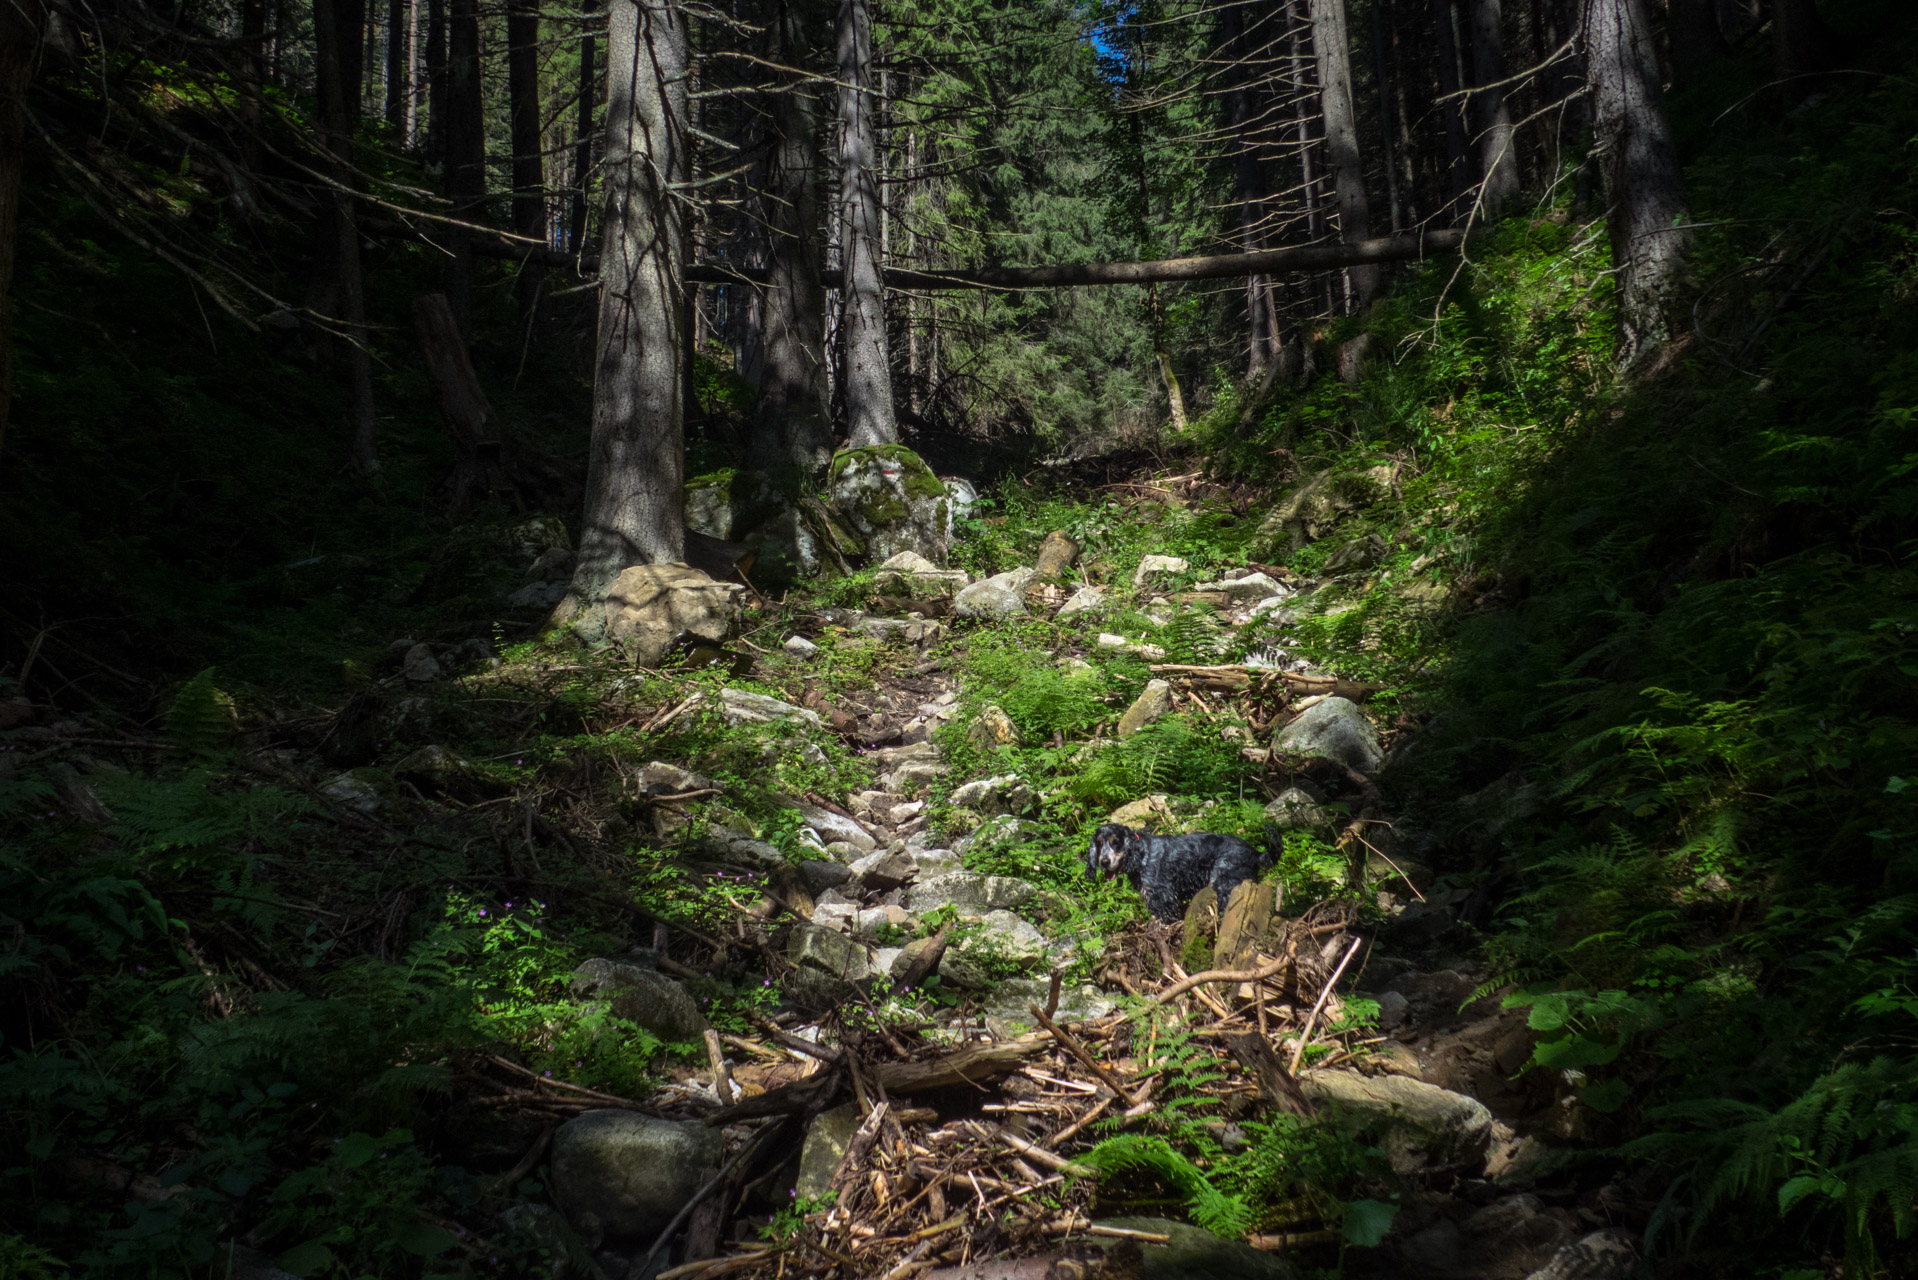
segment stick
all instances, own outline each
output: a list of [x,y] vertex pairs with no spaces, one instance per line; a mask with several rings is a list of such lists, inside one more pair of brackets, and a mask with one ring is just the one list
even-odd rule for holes
[[1058,1146],[1072,1138],[1097,1119],[1109,1108],[1113,1101],[1110,1097],[1100,1099],[1078,1119],[1057,1134],[1052,1135],[1050,1140],[1054,1146]]
[[1290,1061],[1288,1071],[1295,1075],[1317,1021],[1336,983],[1363,942],[1363,938],[1355,937],[1351,945],[1325,984],[1307,1019]]
[[694,693],[662,715],[649,722],[638,730],[638,734],[647,734],[659,731],[690,707],[704,697],[703,691]]
[[1164,1244],[1171,1242],[1169,1234],[1153,1233],[1134,1229],[1106,1226],[1080,1220],[1075,1216],[1064,1220],[1047,1224],[1045,1233],[1062,1235],[1076,1233],[1096,1235],[1152,1243]]
[[1098,1177],[1098,1171],[1090,1166],[1073,1162],[1011,1133],[996,1125],[981,1124],[977,1126],[988,1135],[998,1140],[1018,1154],[1024,1156],[1057,1172],[1079,1177]]
[[545,1153],[550,1144],[557,1126],[557,1121],[549,1121],[530,1149],[512,1169],[495,1181],[491,1190],[495,1192],[503,1192],[514,1186],[531,1172]]
[[738,1091],[724,1058],[718,1033],[709,1026],[703,1037],[710,1065],[714,1073],[714,1090],[722,1104],[729,1104],[737,1099]]
[[1131,1092],[1107,1067],[1096,1059],[1073,1037],[1055,1024],[1051,1018],[1035,1004],[1029,1003],[1029,1010],[1058,1043],[1071,1055],[1084,1065],[1118,1097],[1131,1101]]
[[1152,1004],[1163,1004],[1202,984],[1217,982],[1258,982],[1274,976],[1291,961],[1289,957],[1281,957],[1256,970],[1246,971],[1209,970],[1186,978],[1165,989],[1152,998]]

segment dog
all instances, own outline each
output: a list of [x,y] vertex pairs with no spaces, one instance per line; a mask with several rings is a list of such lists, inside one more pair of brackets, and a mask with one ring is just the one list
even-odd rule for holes
[[1086,854],[1087,877],[1094,880],[1125,876],[1141,891],[1151,916],[1164,922],[1181,919],[1190,900],[1208,883],[1214,888],[1222,911],[1237,886],[1260,875],[1271,862],[1267,855],[1240,838],[1217,834],[1157,836],[1116,824],[1104,824],[1095,833]]

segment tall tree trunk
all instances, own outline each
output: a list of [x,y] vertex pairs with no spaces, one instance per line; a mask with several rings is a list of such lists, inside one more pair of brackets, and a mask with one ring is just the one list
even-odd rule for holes
[[386,123],[396,136],[401,135],[404,127],[406,103],[410,88],[407,60],[407,24],[408,0],[388,0],[384,114]]
[[876,149],[869,0],[840,0],[837,28],[837,58],[840,83],[841,251],[843,270],[841,336],[843,390],[850,446],[857,448],[898,442],[898,432],[893,402],[881,272],[881,198]]
[[[446,158],[447,188],[453,217],[466,223],[482,220],[485,194],[484,125],[480,56],[481,47],[478,0],[451,0],[446,102],[447,107]],[[447,233],[446,293],[462,332],[470,334],[471,260],[468,233],[456,226]]]
[[[807,87],[794,85],[771,95],[764,107],[774,132],[765,176],[761,184],[769,246],[769,281],[761,303],[762,344],[761,383],[748,452],[749,464],[756,469],[796,468],[809,472],[829,461],[832,442],[824,376],[824,291],[819,283],[821,162],[818,111]],[[800,66],[804,51],[802,22],[794,4],[781,4],[768,29],[769,60],[787,66]]]
[[447,72],[448,50],[447,15],[448,0],[427,0],[428,8],[427,36],[425,52],[427,121],[425,151],[428,167],[443,168],[446,161],[447,116]]
[[1481,213],[1487,219],[1499,217],[1519,193],[1520,175],[1514,128],[1503,82],[1507,74],[1503,43],[1501,0],[1469,0],[1474,88],[1470,96],[1483,178]]
[[[542,156],[541,105],[539,87],[539,0],[509,0],[507,21],[509,98],[513,188],[512,205],[515,232],[521,236],[536,239],[543,248],[547,245],[545,183]],[[522,264],[516,285],[521,324],[530,335],[545,270],[529,261]]]
[[[575,254],[580,254],[586,236],[588,219],[587,191],[592,165],[592,140],[594,136],[594,94],[597,84],[595,68],[596,38],[590,28],[581,41],[572,204],[567,250]],[[596,6],[596,0],[584,0],[582,12],[590,14]]]
[[406,35],[404,77],[405,96],[401,136],[403,148],[410,152],[418,146],[420,47],[419,0],[406,0]]
[[1403,208],[1394,150],[1394,82],[1388,71],[1385,25],[1385,0],[1375,0],[1371,7],[1371,30],[1374,73],[1379,103],[1379,121],[1390,225],[1395,235],[1403,229]]
[[1465,194],[1474,184],[1469,157],[1469,137],[1465,122],[1463,99],[1458,96],[1463,88],[1458,27],[1453,0],[1432,0],[1434,33],[1436,38],[1440,101],[1436,104],[1444,123],[1446,146],[1444,201],[1453,206],[1455,216]]
[[351,418],[350,463],[362,476],[378,471],[376,406],[373,393],[356,202],[352,193],[356,180],[351,157],[352,140],[360,105],[360,43],[364,33],[360,0],[314,0],[316,63],[322,128],[336,168],[330,222],[332,289],[343,339],[338,362],[347,384]]
[[[1227,97],[1227,134],[1235,151],[1234,198],[1239,226],[1236,243],[1240,251],[1251,252],[1264,247],[1261,223],[1263,209],[1264,185],[1260,168],[1254,67],[1257,55],[1247,37],[1242,7],[1229,4],[1221,14],[1222,44],[1231,63],[1231,82]],[[1247,377],[1254,380],[1277,351],[1277,337],[1268,324],[1271,312],[1264,302],[1268,284],[1264,277],[1248,276],[1244,286],[1247,350]]]
[[[1319,74],[1321,106],[1329,164],[1332,169],[1342,242],[1351,245],[1370,238],[1369,213],[1358,136],[1344,0],[1310,0],[1314,45]],[[1367,265],[1347,269],[1359,310],[1366,308],[1379,291],[1381,268]]]
[[41,0],[0,0],[0,447],[3,447],[11,406],[11,286],[13,280],[23,168],[27,94],[32,80],[35,59],[48,18]]
[[240,159],[247,171],[258,172],[260,159],[259,134],[263,118],[263,90],[266,73],[265,39],[266,27],[266,0],[241,0],[241,32],[244,43],[241,52],[241,82],[239,88],[239,114],[246,130],[239,142]]
[[1620,322],[1618,353],[1621,366],[1629,369],[1640,357],[1669,336],[1669,314],[1685,261],[1690,233],[1683,228],[1687,213],[1680,170],[1662,98],[1645,0],[1584,0],[1582,31],[1585,61],[1593,98],[1595,126],[1607,199]]
[[562,623],[601,599],[620,571],[635,564],[682,561],[685,553],[683,343],[685,234],[682,212],[668,185],[684,171],[688,49],[686,25],[673,0],[609,0],[606,135],[603,164],[605,193],[592,433],[580,550],[570,593],[554,615]]
[[1309,21],[1302,16],[1301,0],[1289,0],[1288,14],[1292,27],[1289,40],[1289,68],[1295,103],[1295,144],[1300,166],[1301,187],[1306,214],[1308,238],[1317,240],[1323,232],[1323,218],[1320,208],[1319,187],[1312,147],[1311,116],[1306,91],[1310,61],[1306,48],[1309,36]]

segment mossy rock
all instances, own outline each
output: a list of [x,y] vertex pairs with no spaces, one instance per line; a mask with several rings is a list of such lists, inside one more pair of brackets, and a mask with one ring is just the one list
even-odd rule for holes
[[830,499],[835,515],[865,542],[868,557],[880,562],[904,551],[912,551],[937,565],[945,565],[949,533],[951,498],[944,485],[918,455],[899,444],[845,450],[835,455],[828,469]]

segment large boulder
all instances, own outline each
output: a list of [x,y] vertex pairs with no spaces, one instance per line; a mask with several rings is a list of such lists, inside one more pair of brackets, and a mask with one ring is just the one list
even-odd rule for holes
[[816,726],[822,723],[817,713],[769,696],[727,687],[719,692],[718,707],[723,719],[730,725],[773,723],[784,720],[793,720]]
[[828,469],[828,489],[833,509],[865,541],[870,557],[885,560],[905,551],[915,552],[937,566],[946,563],[951,502],[949,490],[914,452],[898,444],[845,450],[834,455]]
[[550,1186],[555,1203],[591,1246],[608,1239],[650,1242],[714,1173],[723,1153],[723,1139],[718,1130],[697,1121],[670,1121],[623,1110],[598,1110],[580,1115],[557,1128],[552,1141]]
[[606,1000],[613,1015],[627,1019],[666,1040],[687,1040],[700,1038],[709,1025],[691,996],[680,983],[651,969],[603,958],[586,961],[575,970],[568,986],[577,998]]
[[940,973],[945,980],[959,987],[986,991],[1004,977],[1007,968],[1030,972],[1047,959],[1047,942],[1037,928],[1009,910],[997,909],[986,913],[975,930],[948,949],[940,965]]
[[688,530],[745,547],[751,553],[753,581],[781,585],[816,576],[828,568],[835,568],[831,547],[822,546],[821,531],[797,497],[762,473],[726,469],[689,479],[684,488]]
[[682,640],[697,639],[719,644],[731,638],[737,626],[743,585],[718,582],[685,564],[663,563],[628,567],[615,579],[604,600],[604,637],[623,644],[628,658],[642,666],[655,666]]
[[811,968],[823,974],[849,982],[861,981],[870,975],[870,963],[866,948],[839,932],[812,924],[794,925],[788,937],[787,958],[797,967]]
[[1366,1114],[1385,1134],[1385,1147],[1394,1169],[1402,1174],[1433,1165],[1482,1167],[1489,1147],[1494,1119],[1489,1110],[1478,1100],[1419,1081],[1396,1075],[1369,1077],[1347,1070],[1328,1069],[1308,1073],[1299,1080],[1304,1093],[1315,1101]]
[[1283,791],[1264,808],[1265,820],[1281,831],[1297,830],[1322,833],[1331,831],[1333,823],[1332,817],[1314,797],[1300,787],[1292,786]]
[[1383,753],[1377,733],[1360,708],[1348,699],[1334,696],[1325,698],[1309,707],[1286,725],[1275,737],[1272,748],[1276,752],[1326,758],[1368,775],[1377,772],[1383,760]]
[[[1006,979],[991,986],[984,996],[988,1030],[996,1037],[1004,1039],[1016,1038],[1035,1029],[1038,1023],[1029,1010],[1034,1004],[1043,1010],[1050,994],[1050,979],[1040,977]],[[1091,983],[1078,986],[1062,985],[1058,1004],[1053,1015],[1055,1021],[1062,1024],[1087,1021],[1105,1016],[1116,1007],[1116,1001]]]
[[924,914],[948,905],[954,906],[962,917],[980,917],[991,911],[1014,908],[1030,900],[1037,892],[1036,886],[1020,878],[981,875],[969,872],[957,872],[920,879],[908,892],[907,908],[917,914]]

